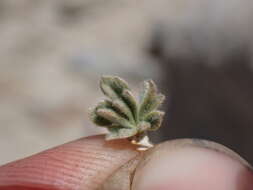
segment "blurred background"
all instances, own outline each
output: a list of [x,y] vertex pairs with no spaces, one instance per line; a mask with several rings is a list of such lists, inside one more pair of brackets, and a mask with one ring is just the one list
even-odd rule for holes
[[0,7],[0,119],[0,165],[38,152],[69,141],[85,136],[101,133],[102,129],[96,127],[88,120],[88,109],[94,105],[103,96],[98,87],[98,82],[101,75],[106,74],[117,75],[127,80],[133,89],[137,90],[142,80],[152,78],[157,82],[161,92],[168,95],[163,109],[167,111],[163,126],[157,134],[152,135],[153,142],[176,138],[203,138],[219,142],[235,150],[252,163],[253,159],[252,145],[253,123],[253,74],[252,53],[253,2],[249,0],[149,0],[142,1],[107,0],[0,0]]

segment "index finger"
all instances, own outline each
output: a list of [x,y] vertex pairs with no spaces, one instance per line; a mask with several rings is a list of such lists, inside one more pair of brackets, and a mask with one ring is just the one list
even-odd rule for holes
[[81,139],[53,148],[30,157],[13,162],[0,167],[0,190],[33,190],[75,190],[79,189],[86,190],[92,190],[96,189],[115,171],[121,166],[138,155],[137,149],[126,140],[117,140],[110,142],[104,142],[104,135],[100,135]]

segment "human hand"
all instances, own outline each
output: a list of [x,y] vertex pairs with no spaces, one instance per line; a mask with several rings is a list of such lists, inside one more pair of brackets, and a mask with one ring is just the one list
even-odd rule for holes
[[249,166],[235,154],[220,145],[200,140],[183,140],[167,141],[144,153],[140,153],[135,150],[136,147],[132,145],[126,140],[104,141],[104,136],[100,135],[80,139],[43,152],[27,158],[4,165],[0,167],[0,190],[102,190],[130,190],[130,183],[132,190],[249,190],[253,189],[253,173]]

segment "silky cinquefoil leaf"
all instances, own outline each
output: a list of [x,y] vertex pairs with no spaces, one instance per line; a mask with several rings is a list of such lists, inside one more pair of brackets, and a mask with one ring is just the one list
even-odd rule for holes
[[154,131],[158,129],[161,125],[163,119],[164,113],[165,112],[159,111],[154,111],[150,113],[145,117],[145,121],[149,123],[150,123],[151,127],[150,126],[149,130]]
[[144,85],[142,94],[141,95],[140,105],[139,112],[139,116],[141,120],[142,118],[156,107],[158,101],[156,100],[161,98],[157,97],[157,90],[156,86],[152,80],[147,80],[149,81],[144,81]]
[[149,104],[149,107],[148,112],[150,112],[157,109],[163,102],[165,98],[166,97],[162,94],[159,94],[155,96],[153,101]]
[[130,109],[132,113],[132,115],[135,121],[137,120],[137,113],[138,109],[137,107],[137,103],[133,95],[130,90],[125,89],[122,94],[123,99],[124,101]]
[[101,117],[102,117],[107,120],[113,123],[114,124],[120,125],[121,127],[126,128],[132,128],[132,126],[130,122],[126,119],[124,118],[113,110],[111,109],[99,108],[98,110],[97,108],[96,114]]
[[100,86],[104,94],[110,98],[112,100],[113,106],[116,110],[116,111],[120,112],[121,116],[122,114],[125,116],[132,122],[130,123],[135,123],[133,113],[130,107],[132,105],[128,105],[129,102],[127,98],[125,98],[125,96],[124,92],[129,89],[128,84],[123,80],[118,77],[110,76],[105,76],[101,78]]
[[106,100],[99,102],[96,108],[91,111],[90,116],[91,119],[96,125],[101,126],[109,126],[113,123],[112,122],[98,115],[97,115],[96,111],[98,110],[96,109],[105,108],[110,108],[112,107],[112,103],[110,101]]
[[150,123],[145,121],[141,121],[138,125],[138,128],[140,132],[144,132],[149,130],[151,128],[151,124]]
[[115,99],[114,101],[113,99],[112,105],[114,109],[115,110],[121,115],[127,119],[133,124],[135,123],[132,113],[130,109],[122,99]]
[[103,76],[100,82],[100,87],[104,94],[113,100],[122,97],[122,93],[124,89],[129,89],[129,88],[127,83],[121,79],[117,77],[111,76]]
[[120,139],[127,138],[131,137],[137,134],[137,130],[134,128],[129,129],[125,128],[122,128],[118,127],[120,128],[113,127],[115,128],[110,128],[108,129],[110,133],[106,135],[106,140]]
[[112,106],[112,102],[109,100],[102,100],[104,101],[100,101],[96,107],[95,110],[96,110],[100,108],[111,108]]
[[159,128],[161,124],[164,113],[156,109],[163,103],[164,97],[162,94],[158,94],[157,91],[156,86],[152,80],[144,81],[144,88],[140,98],[140,106],[137,102],[130,90],[127,83],[123,80],[118,77],[110,76],[103,76],[100,82],[100,86],[103,93],[110,99],[99,103],[95,109],[91,113],[91,118],[94,123],[100,126],[104,126],[108,129],[109,133],[106,137],[107,140],[126,138],[130,138],[130,136],[132,140],[140,140],[140,137],[146,135],[147,131],[155,130]]
[[92,114],[91,118],[94,123],[99,126],[109,126],[113,123],[107,120],[102,117],[99,116],[95,114]]

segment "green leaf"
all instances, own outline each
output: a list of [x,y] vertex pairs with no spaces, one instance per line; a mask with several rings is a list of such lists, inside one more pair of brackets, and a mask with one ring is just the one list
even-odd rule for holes
[[124,117],[127,117],[133,125],[135,122],[133,113],[129,104],[129,100],[126,97],[124,92],[129,89],[128,84],[123,80],[118,77],[110,76],[104,76],[101,78],[100,85],[100,86],[104,94],[109,97],[112,101],[113,107],[118,113]]
[[140,106],[137,102],[130,90],[127,83],[123,80],[118,77],[112,76],[105,76],[101,78],[100,85],[102,92],[110,99],[100,102],[95,109],[94,108],[90,115],[92,120],[95,124],[108,128],[109,133],[106,137],[107,140],[126,138],[131,137],[132,140],[135,139],[137,143],[141,140],[140,136],[146,136],[147,132],[158,129],[160,127],[163,117],[164,113],[156,109],[160,106],[164,99],[164,95],[158,94],[156,86],[152,80],[144,81],[144,88],[142,93],[140,97]]
[[109,126],[113,123],[107,120],[102,117],[99,116],[95,114],[93,114],[91,118],[91,119],[96,125],[101,126]]
[[164,101],[165,100],[165,96],[162,94],[158,94],[154,99],[152,103],[150,105],[150,111],[152,111],[156,109],[160,106],[161,106],[161,105]]
[[107,96],[113,100],[118,98],[122,98],[122,93],[124,89],[129,89],[128,84],[123,80],[118,77],[110,76],[103,76],[101,79],[100,83],[100,87],[103,93]]
[[90,113],[90,117],[91,119],[96,125],[101,126],[109,126],[113,123],[112,122],[98,115],[97,115],[96,111],[98,110],[96,109],[105,108],[109,108],[113,105],[112,104],[110,101],[106,100],[99,102],[96,108],[91,111]]
[[149,125],[151,125],[149,129],[150,131],[154,131],[158,129],[160,127],[165,113],[161,111],[154,111],[150,113],[143,119],[147,122],[151,124]]
[[128,128],[132,128],[135,126],[131,125],[131,124],[128,120],[124,118],[116,112],[114,110],[107,108],[100,108],[96,110],[96,114],[101,117],[109,121],[114,124],[120,125],[121,127]]
[[146,131],[150,129],[151,125],[150,123],[145,121],[141,121],[140,123],[139,121],[138,128],[139,132],[141,133]]
[[164,100],[165,96],[161,94],[157,94],[157,89],[155,83],[151,80],[147,81],[144,81],[144,89],[141,95],[139,114],[140,119],[143,119],[145,116],[146,115],[152,111],[158,108]]
[[137,134],[137,130],[135,128],[129,129],[117,127],[112,127],[114,128],[108,128],[108,129],[110,133],[109,132],[106,136],[106,140],[121,139],[128,138],[133,136]]
[[132,113],[132,115],[135,121],[137,121],[137,113],[138,109],[137,107],[137,103],[133,95],[130,90],[125,89],[122,94],[122,96],[124,100],[124,101],[130,109]]
[[133,116],[133,115],[130,109],[126,104],[125,102],[120,99],[115,99],[114,101],[113,99],[112,105],[114,109],[115,110],[121,115],[126,118],[133,124],[135,124],[135,122]]

